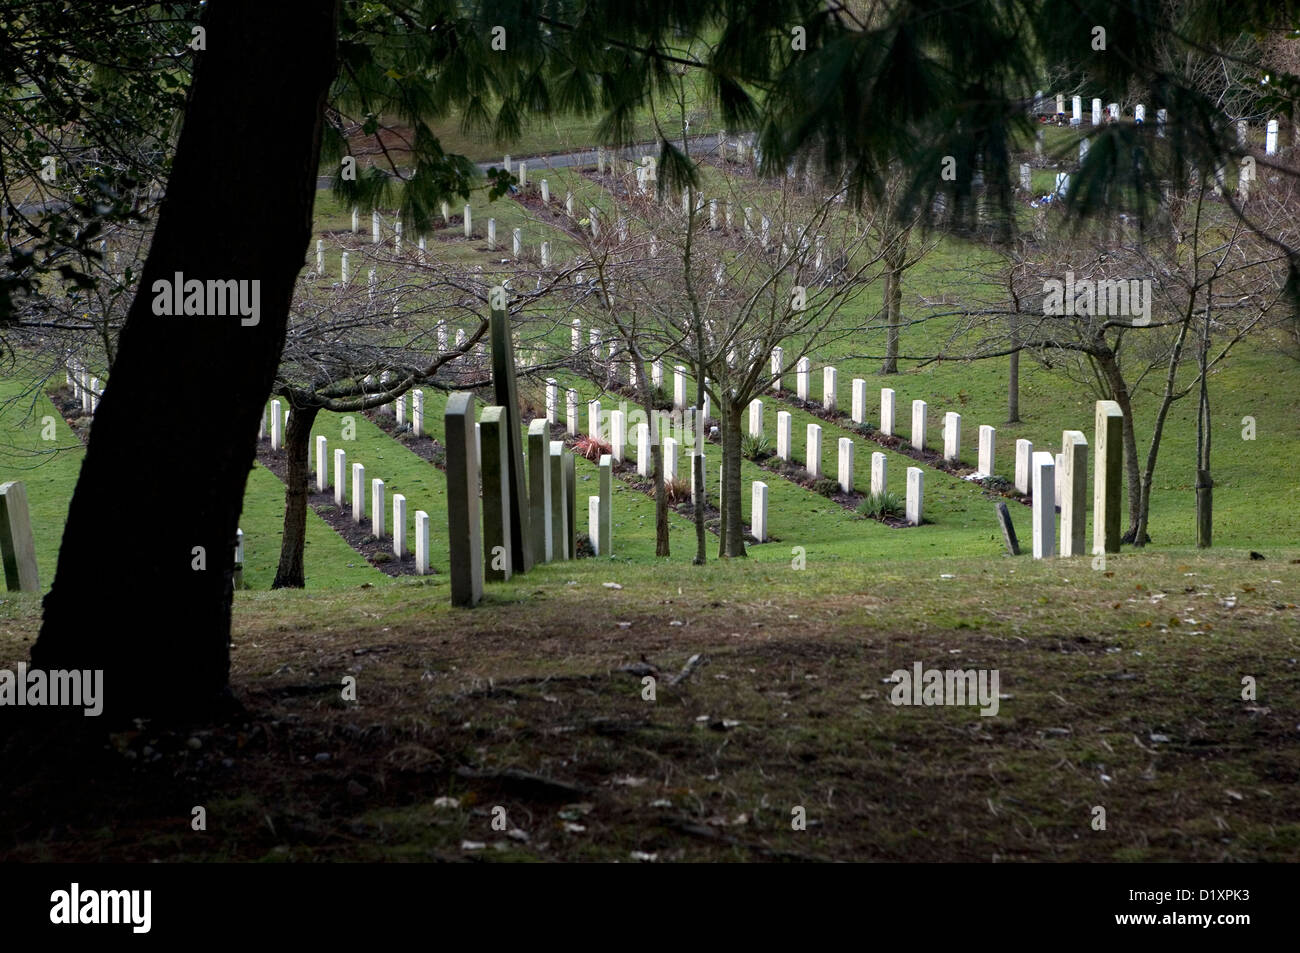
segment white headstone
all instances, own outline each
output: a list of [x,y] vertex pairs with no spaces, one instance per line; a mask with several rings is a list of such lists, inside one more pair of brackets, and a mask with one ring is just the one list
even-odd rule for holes
[[372,244],[379,244],[381,240],[380,233],[380,216],[378,210],[372,212]]
[[1054,556],[1056,551],[1055,532],[1055,464],[1053,455],[1046,451],[1038,451],[1033,454],[1031,463],[1032,471],[1032,558],[1039,559]]
[[644,478],[652,475],[652,464],[650,444],[650,429],[648,423],[643,421],[637,423],[637,473]]
[[1058,502],[1060,513],[1060,554],[1064,557],[1086,555],[1086,515],[1088,499],[1088,442],[1084,433],[1076,430],[1063,432],[1064,451],[1062,455],[1064,475],[1060,481],[1061,493]]
[[472,222],[472,210],[470,205],[466,204],[463,209],[463,234],[466,239],[472,238],[473,231]]
[[1016,440],[1016,456],[1014,486],[1021,494],[1028,495],[1031,489],[1033,446],[1031,441],[1022,438]]
[[920,525],[923,518],[923,502],[924,474],[923,470],[917,467],[908,467],[906,473],[906,486],[905,517],[907,522],[912,525]]
[[837,371],[835,367],[828,366],[823,369],[823,391],[822,406],[825,411],[836,411],[838,403]]
[[413,391],[412,402],[413,406],[412,411],[412,431],[414,435],[418,437],[423,435],[424,406],[424,396],[423,391],[418,389]]
[[415,514],[415,563],[416,573],[420,575],[428,574],[430,567],[430,548],[429,517],[426,511],[417,510]]
[[346,452],[342,449],[334,449],[334,480],[335,504],[341,510],[345,501],[347,478]]
[[677,476],[677,470],[678,442],[674,439],[666,436],[663,440],[664,480],[674,480]]
[[496,224],[494,218],[489,218],[487,226],[487,245],[489,250],[496,250]]
[[365,511],[365,469],[363,465],[355,462],[352,466],[352,521],[358,525],[363,522]]
[[961,436],[961,414],[954,412],[946,412],[944,422],[944,460],[951,462],[957,462],[960,456]]
[[758,542],[765,542],[767,538],[767,516],[768,488],[765,482],[753,481],[752,486],[751,511],[751,533]]
[[318,434],[315,441],[316,445],[316,479],[317,491],[323,493],[329,485],[329,468],[327,452],[327,437]]
[[623,410],[611,410],[609,415],[610,421],[610,444],[614,461],[622,463],[624,459],[627,440],[626,433],[626,416]]
[[980,425],[979,430],[978,471],[982,477],[989,477],[994,475],[994,461],[996,429],[989,425]]
[[673,404],[675,409],[683,409],[686,405],[686,390],[685,367],[677,364],[674,368]]
[[777,454],[779,458],[787,462],[791,460],[792,432],[792,415],[785,411],[777,411]]
[[406,497],[401,494],[393,494],[393,552],[399,559],[405,556],[406,538]]
[[923,400],[913,400],[912,407],[911,440],[912,446],[917,449],[924,449],[926,444],[927,418],[927,403]]
[[522,231],[519,227],[512,230],[512,255],[517,258],[520,257],[522,250]]
[[852,439],[846,437],[838,439],[838,468],[837,477],[841,490],[846,493],[853,493],[853,478],[855,445]]
[[882,495],[887,492],[887,458],[884,452],[873,452],[871,459],[871,494],[876,495]]
[[549,205],[550,199],[549,184],[547,179],[542,179],[540,183],[541,195],[543,204]]
[[809,358],[805,356],[798,359],[796,363],[796,394],[799,400],[805,401],[809,400],[810,384],[810,371],[811,363]]
[[566,425],[567,433],[571,436],[577,436],[579,432],[578,425],[578,392],[574,389],[566,389]]
[[805,468],[815,480],[822,476],[821,457],[822,427],[816,424],[808,424],[806,431],[806,441]]
[[600,529],[601,504],[600,496],[588,496],[588,523],[589,529],[588,534],[591,545],[596,555],[600,555],[599,543]]
[[1267,121],[1266,130],[1265,154],[1270,156],[1277,153],[1278,144],[1279,122],[1277,119],[1271,119]]
[[764,431],[763,420],[763,403],[761,399],[755,399],[750,402],[748,409],[749,410],[748,431],[751,437],[761,437]]
[[386,507],[385,502],[385,482],[381,479],[376,478],[371,480],[371,501],[372,535],[381,540],[384,535],[384,528]]
[[894,432],[895,416],[895,391],[891,388],[881,388],[881,418],[880,431],[883,435],[892,436]]
[[1091,124],[1098,127],[1102,122],[1102,102],[1100,98],[1093,98],[1091,104]]
[[[283,448],[283,436],[282,409],[281,400],[271,400],[270,409],[271,439],[271,450],[277,451]],[[87,397],[87,406],[90,401]],[[85,409],[89,410],[88,405]]]
[[602,406],[600,400],[593,400],[588,402],[587,423],[587,434],[594,439],[598,440],[602,440],[602,427],[601,418]]
[[854,423],[860,424],[865,422],[867,394],[867,383],[866,379],[854,378],[851,383],[851,418]]
[[558,381],[549,377],[546,381],[546,412],[548,424],[554,424],[558,422],[559,416],[559,388]]

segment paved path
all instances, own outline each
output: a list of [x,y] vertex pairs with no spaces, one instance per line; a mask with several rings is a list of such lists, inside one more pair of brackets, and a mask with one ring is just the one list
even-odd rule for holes
[[[556,154],[528,156],[512,156],[512,163],[525,162],[531,169],[564,168],[595,166],[597,158],[596,149],[592,149]],[[658,141],[651,141],[613,150],[607,150],[607,154],[634,161],[639,163],[640,156],[648,154],[658,156]],[[690,137],[691,148],[696,151],[714,152],[718,147],[719,135]],[[333,188],[333,176],[319,176],[317,182],[317,190]],[[501,160],[475,164],[480,172],[486,173],[489,168],[501,166]],[[735,136],[728,136],[729,143],[734,140]],[[675,144],[680,148],[681,140]]]

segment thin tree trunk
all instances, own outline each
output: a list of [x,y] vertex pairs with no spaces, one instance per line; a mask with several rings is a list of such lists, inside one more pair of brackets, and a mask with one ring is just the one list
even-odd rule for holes
[[319,411],[318,406],[295,407],[291,398],[291,411],[285,444],[286,464],[285,515],[279,564],[272,588],[305,588],[304,556],[305,544],[305,532],[309,494],[307,457],[310,450],[311,431]]
[[882,370],[883,375],[898,373],[898,357],[900,346],[901,309],[903,276],[906,266],[907,250],[910,239],[910,228],[905,228],[896,233],[889,242],[884,251],[885,272],[884,301],[887,330],[886,357]]
[[747,555],[744,539],[744,529],[742,515],[741,480],[742,410],[736,403],[728,402],[724,431],[723,457],[724,463],[724,494],[727,516],[725,538],[725,555],[731,557],[742,557]]
[[[693,468],[693,478],[696,503],[693,509],[696,537],[696,554],[692,564],[704,565],[707,559],[706,542],[705,510],[707,481],[704,472],[704,468],[702,464]],[[695,406],[698,414],[703,414],[705,391],[703,366],[702,362],[697,362],[696,380],[697,386],[697,400]],[[696,420],[696,432],[686,434],[686,440],[692,451],[692,455],[703,454],[703,444],[697,440],[697,434],[703,431],[704,423],[702,418]]]
[[886,357],[880,373],[885,374],[894,374],[898,372],[897,365],[900,341],[900,330],[899,326],[901,306],[901,275],[888,267],[884,275],[885,314],[887,335],[886,342]]
[[[1008,394],[1008,423],[1015,423],[1020,422],[1019,411],[1019,378],[1020,350],[1012,350],[1009,359]],[[1011,319],[1011,343],[1014,348],[1019,344],[1019,323],[1018,316],[1013,315]]]
[[[208,716],[229,699],[229,654],[235,536],[247,478],[255,457],[257,422],[272,385],[285,337],[289,305],[310,235],[325,101],[336,68],[337,4],[306,0],[224,0],[205,9],[206,51],[199,54],[173,168],[136,298],[131,305],[72,500],[39,638],[32,649],[32,665],[44,669],[103,669],[106,713],[112,721],[143,715],[163,717]],[[241,316],[162,316],[154,314],[155,281],[169,286],[178,272],[187,279],[256,281],[260,296],[257,324],[245,326]],[[257,162],[232,157],[231,144],[258,142]],[[221,403],[199,425],[194,408],[210,407],[214,387],[220,387]],[[275,135],[266,135],[267,94],[275,91]],[[285,37],[293,37],[295,55],[285,55]],[[169,383],[164,396],[156,383],[164,372]]]

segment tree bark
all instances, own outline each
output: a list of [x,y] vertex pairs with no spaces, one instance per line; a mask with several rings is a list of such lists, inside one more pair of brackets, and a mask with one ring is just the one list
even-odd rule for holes
[[[1012,351],[1009,357],[1008,394],[1008,423],[1020,423],[1019,410],[1019,375],[1020,353],[1018,349]],[[1013,347],[1019,344],[1019,324],[1018,317],[1013,315],[1011,319],[1011,342]]]
[[[310,235],[325,101],[336,68],[337,4],[308,0],[222,0],[205,10],[206,51],[198,54],[183,128],[138,293],[129,310],[68,513],[53,585],[44,602],[44,620],[31,660],[36,668],[102,669],[108,718],[210,716],[229,701],[229,653],[235,536],[246,483],[255,455],[257,423],[272,385],[285,337],[289,305]],[[186,279],[256,281],[260,296],[257,324],[244,325],[241,316],[162,316],[154,314],[155,281],[172,282],[179,271]],[[199,424],[195,408],[210,407],[214,387],[220,387],[223,402]],[[273,135],[268,133],[267,96],[276,104]],[[255,141],[256,160],[237,152]],[[157,383],[165,370],[166,390]]]
[[884,302],[887,332],[885,363],[882,367],[882,374],[894,374],[898,372],[897,364],[900,345],[902,285],[904,271],[906,267],[907,250],[910,238],[910,227],[896,233],[888,243],[883,255],[885,265],[884,276]]
[[730,557],[743,557],[747,555],[744,539],[744,529],[742,516],[741,482],[742,408],[734,403],[727,402],[723,430],[723,474],[724,508],[726,514],[723,555]]
[[[693,508],[693,513],[696,535],[696,554],[693,560],[693,565],[705,565],[707,558],[707,533],[705,521],[706,488],[707,484],[703,465],[693,467],[693,476],[696,504]],[[705,395],[704,376],[702,355],[697,353],[696,373],[697,391],[697,400],[695,405],[698,414],[703,415]],[[692,455],[703,454],[702,442],[697,441],[697,434],[704,430],[705,422],[702,418],[696,420],[696,433],[687,433],[686,438],[690,446]]]
[[319,412],[319,406],[298,407],[290,397],[291,410],[284,451],[287,455],[286,466],[285,515],[279,564],[272,588],[305,588],[304,553],[309,490],[307,457],[310,450],[311,431]]

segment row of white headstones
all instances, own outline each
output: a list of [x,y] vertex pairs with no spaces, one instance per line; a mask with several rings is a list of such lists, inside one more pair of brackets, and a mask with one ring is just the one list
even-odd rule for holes
[[[350,474],[350,495],[347,491],[349,471],[346,450],[339,448],[334,449],[332,461],[333,480],[329,479],[331,470],[326,437],[318,434],[315,438],[314,473],[317,492],[325,493],[333,485],[336,506],[342,511],[350,501],[352,522],[359,525],[366,519],[366,468],[361,462],[352,462]],[[430,571],[430,547],[429,516],[424,510],[417,510],[414,515],[414,540],[416,573],[423,575]],[[403,494],[392,494],[392,539],[394,555],[401,559],[407,553],[407,500]],[[385,538],[386,489],[385,480],[373,478],[370,483],[370,514],[372,533],[377,539]],[[270,402],[270,445],[273,453],[285,449],[285,437],[291,412],[276,398]],[[423,391],[413,391],[414,407],[413,428],[418,437],[422,431],[423,411]],[[404,423],[405,394],[396,401],[403,412],[398,423]],[[265,436],[266,415],[259,424],[259,439]],[[242,563],[241,552],[237,557],[236,563]]]
[[91,374],[84,366],[74,362],[68,362],[65,366],[67,386],[71,389],[75,400],[80,404],[83,412],[88,415],[93,415],[97,410],[99,402],[103,392],[103,383],[98,377]]
[[[1091,125],[1096,126],[1103,124],[1103,115],[1107,121],[1116,122],[1121,119],[1119,103],[1107,104],[1104,111],[1101,98],[1093,98],[1091,102]],[[1265,155],[1275,155],[1278,149],[1279,119],[1269,119],[1265,127]],[[1071,101],[1071,126],[1083,125],[1083,98],[1075,94]],[[1249,121],[1242,119],[1235,122],[1239,144],[1246,145]],[[1167,109],[1157,109],[1156,114],[1157,133],[1161,136],[1168,120]],[[1135,104],[1133,117],[1134,123],[1145,124],[1146,110],[1145,104]],[[1064,94],[1056,94],[1056,114],[1064,114]],[[1037,102],[1042,103],[1042,91],[1037,93]]]
[[[1017,439],[1014,487],[1021,493],[1032,496],[1034,508],[1034,555],[1036,559],[1056,551],[1054,530],[1049,540],[1041,513],[1062,512],[1061,555],[1082,555],[1083,505],[1076,497],[1076,472],[1086,475],[1088,441],[1079,430],[1064,430],[1061,453],[1034,452],[1032,441]],[[627,414],[625,409],[609,410],[607,431],[601,401],[591,400],[587,409],[587,435],[609,442],[614,459],[622,463],[628,443]],[[707,392],[702,416],[686,404],[686,367],[674,367],[674,406],[683,413],[685,433],[695,430],[696,452],[691,455],[691,493],[695,501],[695,467],[703,464],[703,424],[710,414]],[[635,425],[638,474],[649,477],[651,464],[650,447],[664,429],[665,411]],[[923,511],[924,471],[918,467],[907,467],[905,517],[908,524],[920,525]],[[994,475],[996,427],[980,425],[977,469],[967,479],[984,479]],[[837,481],[843,493],[853,492],[855,443],[846,437],[838,439]],[[960,460],[962,416],[950,411],[944,414],[943,459],[951,464]],[[807,424],[804,466],[814,479],[822,478],[822,426]],[[928,402],[919,399],[912,401],[911,445],[918,450],[927,450]],[[752,490],[753,535],[762,542],[766,537],[767,486],[755,480]],[[792,461],[793,415],[781,410],[777,414],[777,458]],[[879,432],[888,437],[895,434],[896,395],[893,388],[881,388]],[[868,381],[858,378],[852,380],[852,422],[866,423]],[[828,365],[823,370],[822,408],[833,413],[838,407],[837,369]],[[888,489],[886,453],[872,452],[871,494],[883,495]],[[677,478],[680,443],[675,437],[662,438],[665,479]],[[796,397],[808,402],[812,361],[802,356],[796,363]],[[764,402],[756,398],[748,406],[748,433],[755,438],[764,435]],[[566,390],[567,432],[579,434],[577,390]],[[558,423],[559,383],[548,378],[546,400],[548,423]],[[773,390],[781,390],[782,355],[779,346],[772,354]],[[658,360],[651,366],[655,387],[662,387],[662,364]],[[1050,493],[1036,483],[1045,466],[1051,478]],[[1099,408],[1098,428],[1103,427]]]
[[[363,464],[355,462],[351,465],[351,494],[346,494],[348,467],[346,451],[341,448],[334,449],[332,461],[333,480],[331,485],[327,436],[317,435],[315,439],[314,472],[317,491],[323,493],[333,487],[336,506],[342,511],[350,501],[353,523],[361,525],[366,517],[364,488],[367,473]],[[612,503],[609,481],[604,471],[612,465],[608,459],[601,459],[600,493],[588,498],[589,537],[596,554],[612,555]],[[414,516],[416,573],[422,575],[430,572],[429,517],[425,511],[417,510]],[[386,487],[383,479],[373,478],[370,484],[370,514],[373,534],[378,540],[385,537]],[[403,494],[394,494],[392,504],[393,553],[400,559],[406,555],[407,501]],[[283,451],[290,413],[277,398],[270,402],[270,445],[273,452]],[[416,437],[423,436],[424,392],[418,389],[411,392],[411,429]],[[475,423],[475,466],[486,485],[501,481],[501,474],[482,474],[481,424]],[[550,510],[565,497],[563,493],[552,495],[549,489],[541,489],[548,516],[547,525],[561,526],[563,521]],[[398,427],[407,425],[407,395],[401,395],[382,409],[393,412]],[[546,533],[544,562],[559,558],[573,558],[573,554],[557,548],[551,533]],[[558,456],[564,452],[563,442],[556,441],[543,448],[542,456]],[[242,566],[242,534],[240,530],[236,556],[236,566]],[[267,434],[265,414],[259,424],[259,440]],[[542,482],[548,487],[555,475],[548,470]],[[485,552],[489,566],[493,555]]]

